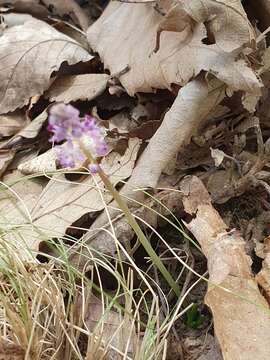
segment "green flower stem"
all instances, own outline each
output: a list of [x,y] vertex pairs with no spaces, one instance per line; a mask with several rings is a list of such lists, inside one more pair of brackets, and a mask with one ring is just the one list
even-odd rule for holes
[[160,271],[163,276],[170,286],[174,291],[177,296],[180,296],[180,289],[156,253],[152,247],[150,243],[141,229],[138,223],[133,215],[129,209],[126,203],[110,181],[104,172],[101,169],[98,173],[100,177],[107,189],[113,196],[119,207],[123,212],[129,224],[132,228],[136,234],[141,243],[154,263]]
[[[164,265],[159,257],[154,250],[150,243],[141,229],[138,223],[125,202],[119,193],[115,188],[111,182],[108,177],[100,167],[98,173],[102,181],[107,189],[113,196],[119,207],[123,212],[129,224],[133,229],[142,245],[145,249],[148,254],[167,282],[173,290],[179,298],[181,292],[180,288]],[[82,144],[82,149],[87,156],[91,163],[96,163],[92,156],[86,148]]]

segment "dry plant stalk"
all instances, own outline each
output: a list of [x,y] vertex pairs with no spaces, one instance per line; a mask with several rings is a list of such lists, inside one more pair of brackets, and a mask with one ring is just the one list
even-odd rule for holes
[[214,317],[215,331],[218,340],[225,360],[251,360],[256,359],[265,360],[269,359],[270,327],[270,315],[268,303],[260,292],[251,270],[251,259],[245,253],[245,241],[238,232],[234,230],[228,231],[226,224],[211,204],[211,198],[203,184],[197,177],[186,177],[182,184],[184,210],[194,218],[186,226],[193,234],[200,244],[204,253],[208,260],[209,277],[210,275],[208,290],[205,299],[206,304],[211,308]]

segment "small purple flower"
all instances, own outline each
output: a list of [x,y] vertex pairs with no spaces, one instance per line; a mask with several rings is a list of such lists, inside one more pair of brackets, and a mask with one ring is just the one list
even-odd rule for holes
[[77,109],[70,105],[61,104],[57,104],[50,109],[49,124],[47,129],[54,134],[50,141],[53,142],[60,142],[64,140],[72,139],[72,137],[80,137],[82,133],[82,129],[79,115],[79,111]]
[[90,164],[88,167],[90,172],[93,174],[95,174],[99,172],[101,170],[100,165],[96,164]]
[[52,142],[58,143],[66,140],[66,143],[57,147],[57,154],[60,164],[64,167],[74,168],[87,159],[84,153],[84,149],[90,152],[94,158],[103,156],[107,154],[108,148],[104,138],[106,133],[97,125],[95,118],[88,115],[81,119],[79,115],[79,110],[70,105],[58,104],[51,107],[49,117],[49,124],[47,128],[53,135],[50,140]]
[[95,118],[91,117],[93,116],[87,115],[85,116],[85,120],[83,124],[85,130],[88,131],[92,131],[98,128],[97,127],[97,126]]
[[86,157],[81,150],[78,144],[75,144],[69,140],[62,145],[58,146],[55,147],[59,163],[65,168],[72,168],[76,167],[76,165],[83,163],[86,159]]

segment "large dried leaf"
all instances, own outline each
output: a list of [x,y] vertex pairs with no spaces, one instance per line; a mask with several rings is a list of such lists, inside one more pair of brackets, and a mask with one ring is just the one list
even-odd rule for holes
[[0,0],[0,6],[7,5],[13,10],[19,12],[25,13],[29,13],[36,17],[43,18],[50,16],[58,16],[66,18],[71,18],[74,22],[76,24],[80,25],[85,31],[89,25],[89,20],[86,15],[80,7],[75,0],[45,0],[41,1],[33,0]]
[[[243,59],[235,61],[238,52],[228,53],[222,50],[217,44],[207,45],[201,41],[207,36],[205,25],[201,23],[195,23],[192,32],[190,27],[178,33],[164,31],[161,35],[160,47],[158,53],[153,53],[156,43],[157,31],[164,18],[149,4],[130,4],[111,2],[96,23],[88,29],[88,40],[93,49],[99,53],[106,67],[113,73],[119,72],[129,64],[131,70],[120,77],[123,85],[131,95],[137,92],[151,92],[153,88],[170,88],[172,83],[184,85],[202,70],[209,71],[232,88],[236,90],[253,91],[261,85],[252,70],[247,65]],[[231,25],[232,20],[228,17],[227,28]]]
[[[44,184],[44,182],[37,179],[23,179],[21,175],[18,171],[14,171],[13,173],[9,174],[3,178],[3,183],[7,185],[1,187],[0,198],[0,222],[3,233],[3,239],[9,243],[9,245],[14,245],[16,251],[21,251],[25,257],[29,257],[28,248],[37,248],[35,242],[35,238],[32,237],[35,233],[30,212],[35,205],[42,191]],[[23,233],[24,237],[20,237],[20,231]]]
[[196,22],[207,23],[210,30],[214,37],[216,44],[224,50],[229,52],[239,48],[243,45],[249,43],[254,37],[254,32],[249,22],[240,0],[213,1],[211,0],[180,0],[183,8]]
[[252,273],[251,266],[251,259],[245,254],[245,241],[236,230],[227,231],[227,226],[211,204],[211,199],[201,180],[195,177],[190,177],[183,180],[181,187],[184,196],[183,200],[185,211],[194,218],[186,225],[201,245],[202,249],[208,260],[208,265],[210,280],[206,297],[206,302],[213,312],[215,332],[225,360],[242,360],[269,359],[270,326],[269,307],[267,302],[260,292]]
[[207,83],[203,80],[199,79],[195,79],[180,90],[172,106],[166,114],[161,125],[153,136],[144,152],[140,158],[131,178],[126,187],[131,189],[149,187],[156,187],[160,176],[162,172],[173,159],[176,154],[190,141],[191,136],[197,132],[202,122],[219,102],[223,100],[225,93],[223,84],[218,81],[209,82]]
[[81,100],[91,100],[102,93],[106,88],[109,75],[105,74],[84,74],[82,75],[77,75],[61,77],[55,81],[46,94],[46,97],[52,101],[68,103],[72,101]]
[[60,65],[64,62],[70,64],[74,64],[83,61],[88,61],[92,59],[91,55],[72,39],[57,31],[54,28],[43,22],[38,20],[31,20],[22,25],[15,26],[7,29],[1,37],[0,56],[0,62],[1,66],[0,79],[1,84],[0,93],[0,113],[6,113],[24,105],[28,103],[30,97],[41,94],[49,87],[51,74],[59,69]]
[[[20,226],[19,230],[8,235],[9,241],[37,251],[40,241],[55,237],[60,237],[64,235],[67,228],[73,223],[85,214],[101,210],[105,207],[105,204],[111,201],[112,196],[106,192],[103,185],[98,177],[86,176],[83,180],[75,182],[69,181],[65,178],[64,174],[56,174],[49,182],[38,198],[33,199],[31,187],[27,192],[22,194],[18,190],[18,194],[23,201],[17,201],[6,199],[0,204],[1,208],[6,208],[1,220],[3,227],[9,229],[15,226]],[[110,176],[110,180],[115,184],[129,177],[133,169],[139,147],[139,143],[138,139],[131,139],[127,150],[123,156],[113,152],[103,159],[102,166],[105,172]],[[33,186],[30,182],[28,186]]]

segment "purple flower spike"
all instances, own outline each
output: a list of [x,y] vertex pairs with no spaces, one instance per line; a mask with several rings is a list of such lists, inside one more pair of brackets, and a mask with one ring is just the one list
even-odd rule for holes
[[85,118],[83,125],[84,126],[84,130],[87,131],[92,131],[98,129],[98,126],[97,126],[95,118],[91,117],[93,116],[86,115]]
[[64,140],[72,139],[74,137],[80,137],[83,131],[82,128],[79,115],[79,111],[70,105],[58,104],[51,107],[50,112],[49,120],[48,131],[50,131],[54,134],[51,139],[51,142],[56,142],[56,143],[60,142]]
[[[57,148],[58,160],[63,167],[73,168],[82,164],[86,159],[84,152],[85,150],[89,151],[94,158],[103,156],[107,154],[108,148],[104,138],[106,133],[97,125],[95,118],[87,115],[83,118],[80,118],[79,110],[70,105],[58,104],[51,107],[49,117],[48,131],[52,132],[54,134],[49,141],[58,143],[66,140],[67,142]],[[93,173],[97,172],[97,168],[95,169],[95,164],[93,164]]]
[[89,171],[93,174],[94,174],[98,173],[101,169],[99,165],[97,164],[90,164],[88,168],[89,168]]
[[61,166],[65,168],[73,168],[83,163],[86,159],[86,158],[77,144],[73,144],[73,143],[69,141],[64,144],[55,148],[57,152],[57,154],[58,160]]

